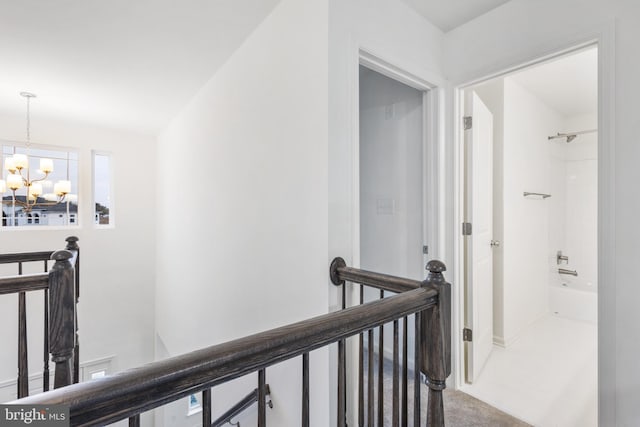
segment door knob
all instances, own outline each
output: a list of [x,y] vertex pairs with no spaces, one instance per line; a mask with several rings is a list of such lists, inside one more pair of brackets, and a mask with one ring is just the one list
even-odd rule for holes
[[500,241],[496,240],[491,240],[490,242],[490,246],[495,247],[499,247],[500,245]]

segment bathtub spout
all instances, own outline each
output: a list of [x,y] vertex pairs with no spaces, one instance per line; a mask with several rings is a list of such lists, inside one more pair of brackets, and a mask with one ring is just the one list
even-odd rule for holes
[[565,268],[559,268],[558,271],[559,274],[570,275],[574,276],[578,276],[578,275],[577,271],[573,270],[563,269]]

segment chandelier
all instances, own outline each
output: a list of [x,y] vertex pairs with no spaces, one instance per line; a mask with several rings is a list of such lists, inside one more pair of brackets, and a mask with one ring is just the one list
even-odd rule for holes
[[[20,95],[26,99],[27,114],[26,141],[26,154],[15,153],[10,157],[4,158],[4,168],[8,173],[6,180],[0,179],[0,198],[6,191],[11,191],[11,200],[5,200],[2,196],[2,203],[12,205],[14,219],[16,211],[16,206],[20,207],[25,213],[29,213],[34,207],[52,206],[63,202],[71,190],[71,182],[67,180],[58,181],[54,186],[53,194],[43,195],[43,184],[51,184],[46,180],[53,171],[53,159],[45,158],[40,159],[39,168],[36,172],[39,176],[35,178],[29,166],[30,130],[30,101],[37,95],[27,92],[21,92]],[[15,193],[23,187],[27,189],[24,201]]]

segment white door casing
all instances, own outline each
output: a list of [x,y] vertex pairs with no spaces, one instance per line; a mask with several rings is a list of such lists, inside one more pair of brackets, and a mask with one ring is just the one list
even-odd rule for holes
[[465,96],[465,116],[471,117],[472,124],[470,129],[465,130],[466,174],[465,181],[466,203],[465,210],[466,222],[471,223],[471,235],[465,237],[466,255],[466,327],[472,330],[472,340],[466,343],[466,382],[471,383],[477,379],[491,353],[493,344],[493,258],[492,254],[493,224],[493,160],[493,116],[475,92],[469,90]]

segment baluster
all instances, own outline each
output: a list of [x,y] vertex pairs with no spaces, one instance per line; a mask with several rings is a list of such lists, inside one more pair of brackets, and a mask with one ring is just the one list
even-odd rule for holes
[[140,427],[140,414],[138,414],[129,418],[129,427]]
[[54,389],[72,384],[73,374],[73,357],[75,345],[75,293],[73,269],[70,260],[73,254],[66,250],[53,252],[51,259],[56,261],[49,274],[50,302],[50,327],[49,332],[50,350],[55,367]]
[[49,337],[48,333],[49,329],[49,294],[48,289],[45,289],[43,293],[44,293],[44,333],[43,340],[44,338],[43,355],[43,391],[48,391],[50,387],[50,381],[49,358]]
[[368,411],[367,418],[367,423],[369,427],[374,427],[374,366],[374,348],[373,350],[374,332],[372,328],[368,332],[368,365],[367,404]]
[[420,313],[415,313],[415,333],[414,346],[415,350],[414,361],[414,426],[419,426],[421,417],[421,374],[420,370],[421,366],[421,346],[417,337],[421,337],[420,329],[421,325],[420,320]]
[[[48,289],[43,290],[44,298],[44,331],[43,338],[44,342],[43,349],[43,391],[48,391],[50,388],[50,381],[49,358],[49,338],[48,334],[49,328],[49,294]],[[47,273],[48,271],[48,260],[44,260],[44,272]]]
[[18,319],[19,323],[18,332],[18,375],[17,394],[18,398],[26,397],[29,395],[28,370],[27,332],[26,301],[26,296],[25,292],[19,292],[18,311]]
[[[338,342],[338,394],[337,392],[338,398],[337,423],[338,427],[346,427],[346,341],[343,339]],[[346,285],[344,282],[341,287],[342,291],[342,309],[346,309]]]
[[[377,394],[378,406],[378,427],[383,427],[384,421],[384,389],[383,391],[384,383],[383,385],[384,377],[384,325],[379,326],[378,366],[378,390]],[[384,299],[384,291],[380,289],[380,299]]]
[[302,388],[302,427],[309,427],[310,418],[309,407],[309,353],[305,353],[302,355],[303,369]]
[[422,313],[422,324],[423,334],[419,336],[425,356],[421,363],[422,369],[426,376],[429,389],[428,396],[427,426],[444,426],[444,409],[442,392],[446,387],[446,378],[451,374],[451,285],[445,281],[442,272],[447,271],[445,266],[441,261],[433,260],[427,264],[428,276],[421,286],[435,288],[438,292],[438,304]]
[[79,383],[79,371],[80,373],[79,364],[79,353],[80,349],[78,332],[77,309],[77,305],[79,300],[80,290],[80,249],[77,243],[79,239],[75,236],[70,236],[65,239],[67,243],[65,249],[69,251],[75,251],[76,255],[74,268],[75,278],[75,288],[76,322],[74,355],[73,359],[74,363],[74,374],[73,383]]
[[397,427],[399,423],[399,343],[398,330],[399,324],[398,320],[394,320],[393,325],[393,366],[392,405],[392,426]]
[[408,427],[408,316],[403,318],[402,357],[402,378],[401,401],[401,423],[402,427]]
[[[18,311],[18,321],[19,325],[18,336],[18,369],[17,394],[18,398],[29,396],[28,375],[28,360],[27,337],[26,301],[26,296],[24,292],[19,292]],[[18,261],[18,275],[23,275],[23,263]]]
[[[358,426],[363,427],[364,425],[364,333],[359,333],[359,339],[358,376]],[[360,305],[364,304],[363,303],[364,295],[364,289],[363,285],[360,285]]]
[[266,427],[266,376],[265,369],[258,370],[258,427]]
[[202,420],[203,427],[211,427],[212,423],[212,393],[210,388],[209,388],[202,391],[202,408],[203,406],[202,416],[203,422]]
[[345,366],[346,364],[345,345],[345,340],[340,340],[338,343],[338,394],[337,426],[342,427],[346,426],[346,372]]

